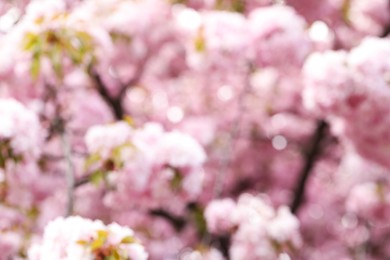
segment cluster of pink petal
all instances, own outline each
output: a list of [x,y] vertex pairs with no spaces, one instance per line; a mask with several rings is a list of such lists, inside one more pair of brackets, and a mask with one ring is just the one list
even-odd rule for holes
[[381,36],[383,33],[390,20],[390,15],[388,11],[389,7],[389,2],[385,0],[353,0],[349,1],[327,0],[319,2],[314,2],[310,0],[287,0],[286,2],[293,7],[305,18],[310,22],[312,22],[320,20],[328,24],[335,31],[337,45],[343,47],[349,48],[358,45],[361,40],[368,36]]
[[[45,228],[42,240],[33,244],[29,250],[29,259],[34,260],[48,260],[56,259],[60,260],[81,259],[96,259],[96,256],[92,249],[88,248],[81,241],[91,242],[97,239],[98,232],[102,231],[107,232],[106,242],[98,248],[94,248],[94,250],[114,247],[118,250],[120,258],[123,259],[146,260],[148,256],[143,247],[134,237],[134,232],[130,229],[119,225],[115,223],[110,224],[106,226],[99,220],[94,221],[75,216],[76,217],[58,218],[50,222]],[[134,239],[134,241],[127,243],[120,242],[127,237]]]
[[334,132],[350,143],[363,155],[386,166],[390,166],[386,151],[389,149],[389,134],[387,130],[390,124],[389,109],[386,104],[390,101],[389,77],[390,73],[390,62],[386,58],[390,53],[390,39],[367,38],[358,46],[354,48],[349,52],[339,51],[330,51],[312,54],[305,64],[303,72],[305,77],[305,91],[303,95],[306,107],[322,116],[329,117],[332,123]]
[[[95,259],[87,244],[98,237],[97,231],[108,230],[115,246],[125,236],[136,233],[152,260],[280,259],[389,259],[390,226],[386,222],[390,213],[389,177],[390,125],[389,106],[390,44],[388,36],[390,14],[388,0],[284,0],[194,0],[178,1],[156,0],[16,0],[0,2],[0,162],[8,167],[0,167],[0,259]],[[302,175],[308,167],[309,172],[298,207],[293,206],[298,194]],[[328,124],[316,146],[316,127],[324,120]],[[75,51],[85,52],[83,62],[76,62]],[[83,220],[79,217],[57,218],[66,214],[104,221]],[[44,45],[26,46],[31,37]],[[41,47],[45,50],[37,68],[36,59]],[[132,252],[146,258],[141,246]],[[70,36],[70,41],[58,43],[58,38]],[[86,47],[79,34],[92,42]],[[10,145],[14,154],[9,153],[3,144]],[[65,251],[71,252],[69,256],[57,255]],[[120,223],[107,226],[102,223]]]
[[10,258],[16,254],[23,243],[22,234],[19,230],[14,228],[19,226],[24,220],[24,216],[16,211],[3,206],[0,207],[1,212],[0,217],[1,220],[0,225],[0,230],[1,234],[0,241],[0,247],[2,254],[5,258]]
[[[160,124],[148,123],[139,129],[133,129],[125,122],[118,122],[111,125],[90,127],[86,135],[86,142],[88,150],[91,154],[99,154],[101,163],[110,158],[114,161],[119,160],[124,165],[107,173],[110,181],[116,188],[113,192],[108,193],[105,199],[108,206],[116,208],[130,207],[134,205],[145,208],[171,207],[177,211],[184,208],[188,201],[196,198],[202,190],[203,176],[203,165],[206,159],[205,151],[199,143],[189,135],[177,131],[165,132]],[[127,201],[131,197],[138,197],[137,201]],[[119,153],[112,153],[116,148]],[[181,196],[175,196],[176,191]]]
[[[0,76],[3,81],[4,89],[5,94],[21,100],[26,103],[34,102],[39,103],[45,94],[45,89],[49,86],[53,87],[57,85],[56,73],[54,66],[50,62],[51,57],[41,57],[40,62],[40,72],[38,78],[34,79],[31,74],[31,64],[34,58],[26,49],[26,39],[32,35],[38,35],[42,41],[46,38],[41,34],[49,32],[65,34],[71,32],[81,32],[90,37],[95,48],[93,52],[94,57],[103,60],[111,57],[112,49],[112,43],[108,32],[99,24],[94,20],[88,18],[78,12],[69,12],[66,2],[61,0],[49,1],[43,0],[41,1],[31,1],[26,7],[23,14],[7,34],[2,36],[2,45],[0,50],[1,54],[7,57],[2,63],[0,71]],[[59,53],[57,58],[61,63],[62,73],[67,76],[77,71],[71,59],[66,55]],[[79,43],[73,42],[74,48]]]
[[306,242],[303,257],[310,259],[328,259],[330,249],[334,250],[330,256],[338,258],[364,257],[366,253],[360,249],[368,244],[380,250],[374,254],[373,259],[386,259],[390,253],[382,246],[388,242],[389,227],[386,222],[389,212],[388,169],[382,167],[361,157],[355,152],[346,150],[341,157],[341,162],[331,163],[331,157],[326,158],[319,164],[311,181],[307,195],[310,201],[301,209],[299,216],[303,238]]
[[386,221],[390,213],[390,197],[389,188],[387,183],[382,183],[378,182],[368,182],[357,185],[352,189],[350,194],[346,202],[346,207],[348,211],[353,213],[365,219],[378,225],[386,225]]
[[0,129],[0,144],[8,140],[10,147],[15,155],[21,156],[27,159],[36,159],[40,154],[43,141],[44,138],[42,126],[40,124],[38,116],[31,110],[25,107],[25,106],[14,99],[0,99],[0,116],[1,120]]
[[182,260],[201,260],[199,259],[206,260],[223,260],[225,259],[221,253],[217,250],[214,248],[209,248],[211,249],[203,250],[195,250],[187,252],[184,253],[181,257]]
[[87,132],[85,138],[85,142],[89,153],[92,154],[96,153],[100,155],[103,159],[107,159],[115,148],[119,146],[124,144],[129,141],[132,133],[132,129],[128,123],[124,122],[120,122],[110,125],[99,125],[91,127]]
[[[282,206],[275,210],[264,197],[247,194],[241,194],[236,204],[232,199],[213,200],[207,207],[205,211],[205,217],[207,221],[208,228],[211,233],[222,234],[232,234],[232,244],[229,252],[231,259],[237,260],[242,259],[277,259],[282,254],[299,249],[302,243],[299,228],[299,221],[290,211],[287,206]],[[229,211],[229,215],[225,214]]]

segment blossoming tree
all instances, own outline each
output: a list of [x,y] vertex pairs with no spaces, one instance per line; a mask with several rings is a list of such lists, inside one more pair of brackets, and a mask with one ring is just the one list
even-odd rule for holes
[[390,222],[390,4],[388,0],[288,0],[284,1],[256,0],[8,0],[0,4],[0,260],[20,259],[41,260],[189,260],[390,259]]

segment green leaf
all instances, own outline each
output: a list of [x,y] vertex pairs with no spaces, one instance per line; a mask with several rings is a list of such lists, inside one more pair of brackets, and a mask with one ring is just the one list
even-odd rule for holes
[[206,41],[204,35],[204,29],[201,27],[199,30],[194,42],[194,46],[196,51],[199,52],[204,52],[206,49]]
[[124,163],[122,159],[122,150],[126,148],[135,149],[135,147],[131,142],[127,142],[123,144],[114,148],[111,153],[111,157],[113,160],[115,168],[118,169],[119,167],[119,169],[123,167]]
[[84,164],[84,169],[86,170],[94,164],[100,161],[101,159],[101,158],[100,154],[96,153],[94,153],[90,155],[86,160]]
[[195,205],[195,206],[192,210],[192,216],[194,221],[199,235],[202,237],[206,234],[207,230],[207,226],[206,221],[204,217],[204,211],[199,205]]
[[92,56],[94,46],[92,37],[87,33],[85,32],[80,31],[76,31],[69,39],[69,44],[70,44],[72,48],[70,48],[71,53],[70,53],[73,60],[74,60],[75,64],[80,64],[86,61],[86,60],[89,56],[91,60],[93,55]]
[[75,242],[80,245],[85,246],[89,244],[89,242],[85,240],[79,240]]
[[122,259],[117,249],[113,249],[111,254],[110,255],[105,257],[104,259],[107,260],[120,260]]
[[98,230],[97,233],[98,236],[97,237],[94,241],[92,241],[91,245],[91,249],[92,251],[96,250],[100,248],[104,245],[106,241],[108,236],[108,232],[104,230]]
[[80,42],[82,47],[88,49],[92,49],[93,45],[93,38],[87,32],[81,31],[76,31],[76,36]]
[[343,21],[349,25],[351,21],[350,20],[350,16],[349,18],[351,5],[351,0],[344,0],[343,4],[341,8],[341,12],[343,20]]
[[31,219],[35,219],[39,216],[39,212],[40,213],[38,208],[37,207],[33,207],[29,209],[26,213],[27,216]]
[[282,245],[276,240],[273,239],[270,241],[272,246],[274,250],[275,251],[280,253],[280,251],[281,253],[283,248]]
[[124,120],[129,126],[134,127],[135,127],[135,123],[133,118],[127,115],[126,114],[123,118],[123,122]]
[[136,243],[136,239],[134,237],[130,236],[128,236],[124,237],[121,241],[120,244],[129,244]]
[[[95,45],[92,37],[86,32],[76,30],[64,27],[65,28],[53,29],[49,29],[39,34],[36,34],[28,31],[24,36],[22,47],[25,51],[32,53],[31,70],[31,74],[34,79],[37,79],[41,69],[41,63],[40,65],[41,58],[48,58],[52,66],[57,77],[61,79],[63,76],[63,56],[67,57],[72,61],[73,65],[87,65],[95,60],[95,57],[93,52]],[[65,19],[68,14],[60,14],[56,19]]]
[[183,181],[183,177],[179,170],[180,169],[174,168],[170,168],[174,171],[174,175],[171,181],[171,186],[173,190],[179,190],[181,186]]
[[84,53],[80,50],[75,47],[69,40],[63,42],[64,46],[64,48],[70,57],[72,61],[75,65],[80,65],[82,62],[84,58]]
[[233,11],[237,12],[242,13],[245,11],[245,4],[244,0],[233,0],[232,5],[232,7]]
[[24,37],[23,42],[23,50],[28,51],[32,51],[37,44],[38,42],[39,36],[36,34],[29,32],[27,32]]
[[62,58],[62,50],[60,46],[61,45],[55,44],[51,49],[49,52],[49,58],[53,67],[55,73],[58,78],[63,78]]
[[127,44],[131,44],[131,43],[133,39],[131,36],[118,32],[111,32],[110,35],[113,41],[115,42],[119,42],[121,41]]
[[94,172],[90,175],[89,180],[92,183],[96,185],[100,184],[103,181],[106,174],[106,173],[100,170],[98,170]]
[[41,67],[41,62],[40,60],[41,56],[40,52],[35,52],[32,58],[30,71],[31,75],[34,80],[38,79],[40,73]]

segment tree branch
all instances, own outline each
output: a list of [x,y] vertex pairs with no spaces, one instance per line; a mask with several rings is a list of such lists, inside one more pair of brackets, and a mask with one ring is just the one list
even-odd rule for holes
[[67,135],[64,130],[61,133],[61,137],[63,150],[67,165],[66,175],[67,191],[67,203],[66,216],[70,216],[73,212],[74,204],[74,182],[75,184],[74,175],[74,167],[71,158],[71,148],[69,140]]
[[321,143],[325,136],[326,131],[328,124],[322,120],[317,123],[317,127],[314,133],[311,141],[310,146],[305,156],[305,163],[303,168],[299,176],[300,176],[294,192],[295,196],[291,204],[291,210],[295,215],[299,208],[302,204],[304,200],[304,196],[306,184],[309,176],[321,151]]
[[88,175],[84,176],[77,180],[75,180],[74,187],[75,189],[88,183],[90,183],[90,179],[91,175]]
[[[381,38],[385,38],[390,32],[390,20],[388,20],[387,24],[384,29],[381,35],[380,36]],[[390,3],[388,2],[387,12],[390,12]]]
[[135,72],[134,77],[125,83],[118,80],[120,87],[120,91],[116,97],[112,97],[109,93],[102,79],[98,73],[94,68],[90,67],[88,70],[90,75],[94,81],[98,92],[105,102],[110,106],[113,111],[114,115],[117,120],[122,120],[125,113],[122,104],[122,100],[129,86],[132,86],[138,83],[141,79],[144,73],[145,69],[150,57],[150,53],[143,58],[136,68]]
[[148,213],[153,216],[161,217],[167,220],[173,225],[176,230],[176,231],[180,231],[184,228],[187,223],[186,219],[176,216],[175,216],[168,212],[162,209],[156,209],[148,211],[150,212]]
[[105,102],[110,106],[113,111],[114,115],[117,120],[121,120],[122,119],[124,115],[124,111],[121,103],[122,97],[121,95],[118,95],[118,97],[113,97],[109,94],[105,85],[99,74],[93,69],[90,69],[90,74],[96,85],[97,89],[98,92]]

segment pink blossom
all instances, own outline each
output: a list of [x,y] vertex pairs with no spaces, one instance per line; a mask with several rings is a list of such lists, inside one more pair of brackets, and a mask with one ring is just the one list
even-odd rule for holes
[[299,227],[299,222],[297,218],[290,212],[289,208],[285,207],[281,207],[277,209],[276,217],[271,220],[267,228],[270,237],[281,243],[288,241],[292,242],[295,246],[299,245],[300,240]]
[[22,244],[22,239],[21,235],[15,232],[9,232],[5,231],[7,232],[2,232],[0,239],[0,249],[2,253],[2,258],[5,259],[9,259],[18,252],[18,250]]
[[[58,259],[91,259],[96,257],[97,251],[101,249],[115,247],[120,257],[127,258],[131,258],[137,260],[147,259],[147,255],[142,246],[134,237],[134,232],[129,228],[120,226],[114,223],[106,226],[99,220],[94,221],[75,216],[64,219],[61,217],[54,220],[47,225],[44,232],[42,240],[40,243],[33,244],[29,251],[29,259],[35,260]],[[96,239],[101,239],[102,243],[98,248],[89,248],[89,244]],[[123,239],[127,239],[124,243]]]
[[[232,244],[229,253],[230,257],[235,260],[248,259],[277,259],[281,252],[292,253],[286,244],[296,248],[301,247],[301,236],[299,230],[299,221],[290,211],[287,207],[280,207],[276,212],[267,200],[265,196],[264,197],[247,194],[242,194],[239,198],[236,204],[230,199],[219,200],[211,202],[207,208],[205,214],[209,230],[213,232],[219,233],[228,231],[232,233]],[[222,216],[227,212],[231,212],[230,216]],[[276,242],[278,250],[272,245]]]
[[[342,51],[338,52],[330,51],[328,52],[312,54],[307,60],[303,68],[303,72],[305,79],[305,89],[303,95],[303,100],[306,107],[311,110],[321,113],[321,115],[325,115],[329,113],[343,113],[345,109],[342,106],[348,106],[349,97],[355,94],[354,82],[352,77],[351,72],[347,66],[347,53]],[[352,97],[350,102],[353,101]]]
[[111,125],[101,126],[94,126],[90,128],[86,134],[85,139],[88,150],[91,153],[96,153],[101,154],[103,158],[107,158],[114,148],[124,144],[128,141],[132,132],[132,128],[125,122],[119,122]]
[[206,155],[203,149],[193,138],[188,135],[178,132],[174,131],[163,135],[156,148],[157,152],[157,159],[162,165],[167,164],[173,167],[199,167],[204,163],[206,159]]
[[356,186],[352,189],[350,194],[346,202],[346,206],[347,210],[355,213],[361,216],[366,218],[371,221],[376,221],[376,224],[386,220],[389,217],[390,211],[389,191],[387,185],[382,183],[378,183],[368,182]]
[[189,252],[184,253],[181,257],[180,259],[185,260],[223,260],[225,259],[222,254],[218,250],[214,248],[209,248],[211,249],[203,250],[196,250]]
[[38,117],[35,113],[31,111],[17,101],[12,99],[0,99],[0,116],[1,120],[0,129],[0,142],[9,141],[10,143],[10,148],[13,150],[14,154],[29,158],[36,158],[39,156],[42,142],[44,137],[42,128],[41,128]]
[[370,1],[366,0],[360,1],[355,0],[350,3],[350,19],[353,26],[356,30],[363,32],[368,35],[379,35],[383,33],[383,28],[388,25],[390,19],[390,15],[388,11],[390,7],[389,2],[385,0],[376,0]]
[[205,211],[205,217],[207,222],[208,230],[213,233],[221,233],[230,232],[234,229],[234,224],[227,214],[227,212],[233,212],[236,206],[235,202],[231,199],[224,199],[220,200],[212,201],[207,207]]
[[304,60],[311,50],[311,44],[305,31],[306,21],[301,17],[291,8],[287,6],[275,5],[270,7],[259,8],[252,11],[249,16],[249,23],[251,38],[251,42],[254,51],[256,64],[260,67],[265,67],[270,66],[285,69],[301,66]]

